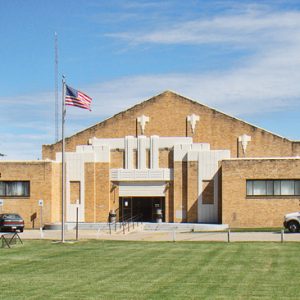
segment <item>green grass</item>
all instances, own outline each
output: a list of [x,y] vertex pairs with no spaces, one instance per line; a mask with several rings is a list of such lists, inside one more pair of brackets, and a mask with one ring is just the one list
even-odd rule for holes
[[25,241],[23,245],[17,245],[10,249],[0,249],[0,267],[1,271],[0,282],[0,299],[289,299],[299,299],[300,266],[299,251],[299,243],[231,243],[159,242],[94,241],[71,244],[55,244],[50,241]]

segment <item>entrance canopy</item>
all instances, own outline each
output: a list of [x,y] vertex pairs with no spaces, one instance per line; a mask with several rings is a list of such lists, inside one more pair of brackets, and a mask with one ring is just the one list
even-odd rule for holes
[[119,185],[119,196],[122,197],[130,196],[133,197],[161,197],[165,196],[166,184],[165,182],[120,182]]

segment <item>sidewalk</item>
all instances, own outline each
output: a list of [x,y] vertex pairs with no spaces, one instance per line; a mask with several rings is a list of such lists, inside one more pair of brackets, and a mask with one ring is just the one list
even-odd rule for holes
[[[111,235],[106,233],[99,232],[95,230],[81,230],[79,233],[79,240],[95,239],[108,240],[146,241],[205,241],[228,242],[228,232],[164,232],[142,231],[138,231],[125,234],[120,233]],[[281,242],[281,232],[230,232],[230,242],[246,242],[250,241],[269,242]],[[61,240],[61,230],[44,230],[42,233],[38,230],[25,230],[24,232],[19,234],[21,238],[25,240],[30,239],[38,239]],[[284,233],[284,242],[300,242],[300,233]],[[65,230],[65,240],[75,240],[76,236],[75,230]]]

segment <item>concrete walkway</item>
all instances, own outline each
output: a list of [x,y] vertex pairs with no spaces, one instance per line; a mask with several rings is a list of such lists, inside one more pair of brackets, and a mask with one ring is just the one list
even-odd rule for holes
[[[146,241],[205,241],[228,242],[228,232],[223,232],[169,232],[138,231],[125,234],[120,233],[111,235],[107,233],[99,232],[95,230],[81,230],[79,233],[79,240],[95,239],[108,240]],[[250,241],[269,242],[281,242],[281,232],[230,232],[230,242],[246,242]],[[38,230],[26,230],[22,233],[20,233],[20,237],[25,240],[28,239],[38,239],[61,240],[61,230],[44,230],[42,233]],[[300,233],[284,233],[284,241],[289,242],[300,242]],[[65,240],[75,240],[76,234],[75,230],[67,230],[65,233]]]

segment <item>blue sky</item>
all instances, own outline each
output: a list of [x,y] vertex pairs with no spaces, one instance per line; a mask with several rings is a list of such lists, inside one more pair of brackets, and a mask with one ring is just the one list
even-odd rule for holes
[[91,0],[49,0],[37,1],[0,0],[0,32],[2,44],[0,48],[1,67],[0,78],[1,93],[0,130],[0,152],[7,155],[3,159],[41,159],[41,145],[55,142],[54,101],[54,32],[58,33],[59,79],[63,73],[70,85],[85,92],[93,98],[92,112],[71,107],[67,111],[66,133],[70,135],[166,90],[171,90],[278,134],[294,140],[300,140],[300,0],[256,1],[146,0],[113,0],[109,1]]

